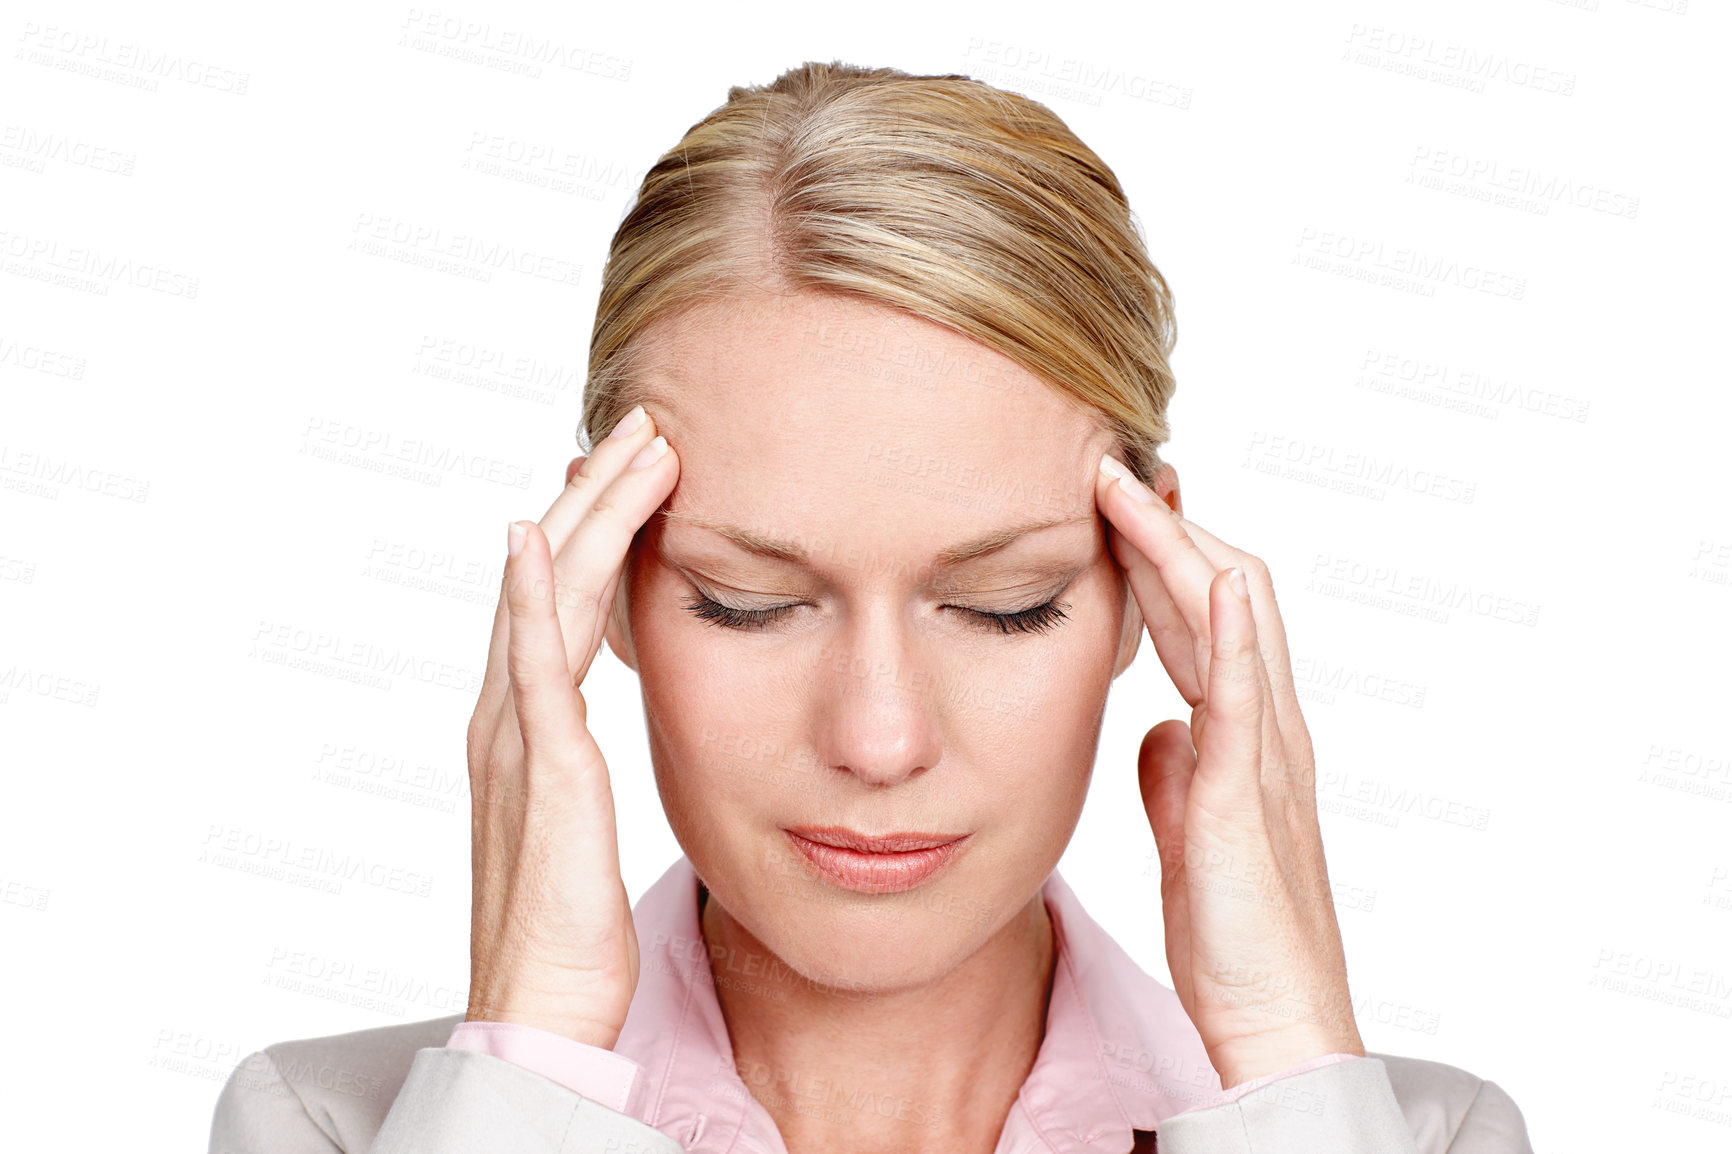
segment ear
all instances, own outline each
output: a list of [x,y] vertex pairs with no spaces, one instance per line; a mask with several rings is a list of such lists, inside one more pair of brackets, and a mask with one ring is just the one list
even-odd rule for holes
[[[1129,586],[1128,577],[1120,571],[1125,590],[1125,608],[1119,648],[1113,675],[1115,679],[1130,665],[1139,650],[1144,631],[1144,622],[1140,608]],[[1163,463],[1156,473],[1153,488],[1157,495],[1177,513],[1182,514],[1178,474],[1172,465]]]
[[1176,514],[1183,515],[1178,473],[1175,467],[1164,462],[1155,473],[1153,488],[1157,495],[1169,505]]

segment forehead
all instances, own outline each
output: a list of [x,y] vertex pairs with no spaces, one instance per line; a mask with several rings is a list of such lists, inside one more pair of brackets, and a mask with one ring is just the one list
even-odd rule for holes
[[731,300],[690,311],[646,334],[642,375],[647,407],[680,457],[681,475],[667,508],[757,529],[783,540],[820,539],[927,556],[1000,527],[1093,514],[1095,464],[1113,440],[1099,414],[1069,399],[1012,360],[953,330],[875,303],[828,294],[800,293]]

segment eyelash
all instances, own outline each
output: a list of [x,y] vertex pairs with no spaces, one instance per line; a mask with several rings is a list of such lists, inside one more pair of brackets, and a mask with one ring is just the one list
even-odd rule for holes
[[[1064,606],[1056,597],[1046,603],[1020,611],[1002,614],[957,607],[980,623],[982,628],[1008,634],[1012,632],[1035,633],[1048,631],[1067,617]],[[699,593],[695,598],[686,603],[686,608],[700,618],[720,627],[742,630],[765,628],[785,612],[798,606],[780,606],[763,610],[742,610],[723,605]]]

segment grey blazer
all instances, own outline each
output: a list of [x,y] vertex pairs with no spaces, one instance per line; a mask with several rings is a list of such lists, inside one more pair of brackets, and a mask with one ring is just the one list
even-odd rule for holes
[[[240,1062],[225,1086],[215,1109],[208,1154],[674,1154],[685,1154],[680,1142],[659,1130],[588,1099],[524,1067],[477,1051],[444,1047],[461,1014],[438,1019],[274,1044]],[[1365,1060],[1340,1062],[1283,1078],[1235,1102],[1173,1115],[1154,1132],[1134,1131],[1134,1151],[1204,1154],[1533,1154],[1521,1111],[1499,1086],[1444,1063],[1370,1053]],[[1099,1142],[1086,1145],[1079,1139],[1074,1150],[1106,1154]]]

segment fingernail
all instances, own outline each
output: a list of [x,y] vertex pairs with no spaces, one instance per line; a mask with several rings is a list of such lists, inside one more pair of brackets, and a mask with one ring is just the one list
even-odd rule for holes
[[1158,497],[1144,485],[1123,465],[1109,455],[1103,455],[1099,466],[1102,473],[1117,480],[1119,486],[1131,499],[1144,504],[1162,504]]
[[512,522],[508,528],[508,556],[514,558],[519,554],[526,538],[526,530],[520,522]]
[[665,437],[659,434],[636,455],[628,467],[632,469],[638,469],[646,467],[658,460],[664,455],[668,447]]
[[1248,595],[1243,571],[1241,567],[1235,566],[1228,570],[1228,582],[1232,590],[1242,599],[1247,599]]
[[1141,503],[1151,505],[1162,504],[1154,493],[1133,476],[1126,475],[1119,478],[1118,484],[1132,499]]
[[610,435],[610,439],[627,437],[641,426],[646,418],[643,407],[640,403],[632,409],[616,426]]

